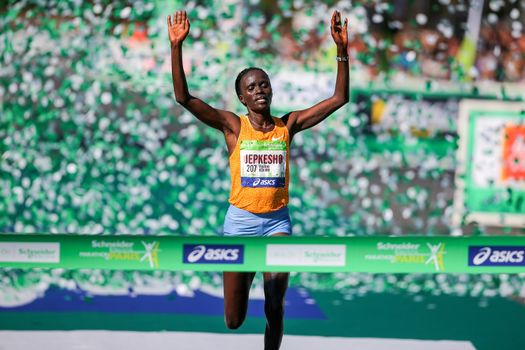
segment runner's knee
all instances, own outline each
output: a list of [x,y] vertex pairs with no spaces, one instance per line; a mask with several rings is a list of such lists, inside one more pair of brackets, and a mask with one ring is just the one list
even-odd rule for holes
[[240,327],[244,321],[244,318],[234,317],[227,317],[225,318],[226,326],[230,329],[236,329]]
[[245,318],[244,316],[227,314],[225,316],[225,321],[227,328],[232,329],[238,329],[243,323]]
[[284,306],[282,301],[278,300],[267,300],[265,303],[265,313],[268,320],[278,320],[283,318],[284,314]]

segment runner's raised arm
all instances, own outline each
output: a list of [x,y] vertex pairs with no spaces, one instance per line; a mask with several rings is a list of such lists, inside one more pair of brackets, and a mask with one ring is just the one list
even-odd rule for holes
[[292,136],[301,131],[312,127],[323,121],[327,117],[349,101],[349,66],[347,49],[348,45],[347,18],[341,26],[341,16],[338,11],[334,11],[331,20],[331,35],[337,47],[337,71],[336,82],[333,96],[320,102],[309,108],[302,110],[292,112],[283,118],[288,127],[291,132]]
[[200,120],[206,124],[223,132],[227,138],[238,135],[240,127],[239,117],[230,112],[214,108],[209,105],[200,99],[191,95],[189,92],[185,74],[183,69],[182,56],[182,45],[188,34],[190,29],[190,24],[185,11],[176,11],[173,16],[167,16],[168,31],[171,48],[171,54],[172,74],[173,84],[176,101],[198,118]]

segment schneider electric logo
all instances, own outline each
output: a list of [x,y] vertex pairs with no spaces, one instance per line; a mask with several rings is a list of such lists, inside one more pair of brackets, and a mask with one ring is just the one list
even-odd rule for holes
[[469,266],[525,266],[525,246],[469,246],[469,260],[468,262]]
[[0,262],[25,262],[32,263],[30,262],[47,263],[60,263],[60,243],[47,243],[25,242],[0,242]]
[[266,264],[276,266],[345,266],[346,262],[346,246],[338,244],[268,244],[266,252]]
[[242,264],[244,261],[244,245],[210,245],[204,244],[200,245],[190,244],[184,244],[183,249],[183,263],[192,264]]

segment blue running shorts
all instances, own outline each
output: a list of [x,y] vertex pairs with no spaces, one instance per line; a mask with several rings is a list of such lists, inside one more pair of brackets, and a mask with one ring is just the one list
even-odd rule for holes
[[276,211],[267,213],[257,214],[230,205],[225,218],[223,234],[225,236],[252,237],[257,237],[270,236],[277,233],[285,233],[289,235],[292,233],[291,224],[288,207],[285,207]]

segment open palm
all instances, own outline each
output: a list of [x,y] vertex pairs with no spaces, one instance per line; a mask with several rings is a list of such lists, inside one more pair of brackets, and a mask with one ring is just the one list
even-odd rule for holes
[[189,33],[190,25],[189,21],[187,17],[186,11],[176,11],[172,17],[168,15],[167,19],[169,39],[172,45],[177,44],[183,42]]

